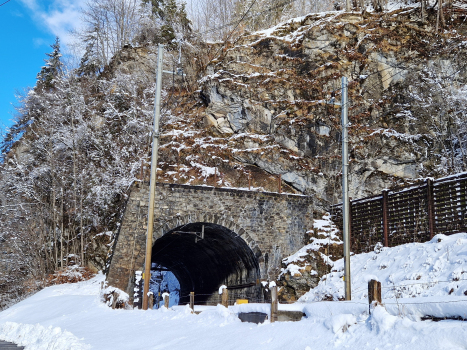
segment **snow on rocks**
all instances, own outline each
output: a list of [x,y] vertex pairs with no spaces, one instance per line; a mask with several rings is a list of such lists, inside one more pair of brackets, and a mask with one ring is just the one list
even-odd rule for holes
[[101,291],[101,300],[108,306],[114,309],[129,308],[129,295],[125,292],[117,288],[109,286]]
[[279,276],[279,284],[284,287],[279,291],[279,296],[281,300],[294,301],[308,291],[310,287],[315,287],[318,283],[320,277],[329,272],[334,263],[333,259],[339,258],[340,254],[342,242],[338,236],[339,230],[332,222],[329,214],[325,214],[321,219],[314,219],[313,226],[313,230],[306,232],[310,237],[309,243],[292,255],[282,260],[283,267]]

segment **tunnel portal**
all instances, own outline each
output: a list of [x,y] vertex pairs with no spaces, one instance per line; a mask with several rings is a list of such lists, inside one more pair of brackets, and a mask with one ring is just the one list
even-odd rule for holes
[[[229,287],[229,299],[246,298],[252,301],[258,298],[258,287],[252,286],[258,278],[262,281],[275,280],[281,268],[282,259],[294,253],[302,247],[307,237],[306,232],[313,228],[313,197],[300,195],[272,193],[226,188],[159,183],[155,186],[157,194],[154,205],[155,220],[154,225],[152,259],[162,272],[166,267],[175,274],[182,290],[181,302],[185,303],[190,292],[198,293],[195,302],[204,302],[198,299],[204,294],[204,301],[216,302],[218,286],[224,284]],[[145,260],[147,225],[147,216],[149,209],[149,183],[134,183],[132,187],[117,234],[106,273],[108,284],[128,293],[131,304],[134,299],[137,276],[145,267]],[[203,224],[205,229],[205,239],[199,239],[201,235]]]
[[195,293],[195,303],[207,303],[219,301],[218,289],[222,285],[226,285],[229,290],[229,299],[242,298],[257,299],[261,298],[261,288],[259,284],[260,274],[258,259],[261,254],[259,250],[254,252],[240,236],[222,225],[204,222],[196,222],[187,224],[174,228],[155,241],[152,250],[152,263],[163,266],[174,274],[180,283],[180,304],[188,303],[190,291]]

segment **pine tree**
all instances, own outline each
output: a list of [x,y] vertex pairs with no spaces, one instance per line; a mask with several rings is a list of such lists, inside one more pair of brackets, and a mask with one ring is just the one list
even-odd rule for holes
[[50,46],[54,50],[50,53],[45,54],[49,57],[46,59],[44,59],[45,65],[41,69],[37,76],[37,87],[39,88],[50,89],[54,87],[54,80],[63,73],[63,64],[61,61],[60,42],[58,37],[56,37],[55,43]]
[[92,37],[87,41],[86,49],[84,54],[81,59],[79,69],[78,67],[77,72],[78,76],[90,76],[95,75],[100,73],[102,68],[103,64],[99,59],[99,54],[96,47],[97,42],[94,36],[90,36]]
[[179,33],[182,37],[187,37],[191,32],[191,21],[188,19],[185,4],[178,5],[175,0],[143,0],[143,3],[150,4],[153,18],[155,21],[160,22],[160,31],[158,36],[159,38],[154,42],[161,42],[169,45],[174,44],[173,41]]

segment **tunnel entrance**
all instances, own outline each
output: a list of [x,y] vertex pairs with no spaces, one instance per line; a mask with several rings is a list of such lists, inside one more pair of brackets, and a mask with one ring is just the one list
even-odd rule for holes
[[255,254],[243,239],[234,232],[227,228],[217,224],[202,222],[196,222],[177,227],[168,232],[154,243],[152,250],[152,260],[153,266],[162,266],[174,274],[180,285],[180,304],[189,303],[189,292],[195,292],[195,304],[204,304],[217,303],[219,299],[218,290],[221,285],[226,285],[229,290],[229,299],[233,300],[237,298],[247,298],[251,300],[258,300],[261,296],[261,288],[259,284],[260,272],[258,260],[261,253],[259,251]]

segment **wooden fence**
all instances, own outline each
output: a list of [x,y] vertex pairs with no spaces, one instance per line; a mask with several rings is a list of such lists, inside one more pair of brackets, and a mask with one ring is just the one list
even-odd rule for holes
[[[373,250],[376,243],[380,242],[389,247],[411,242],[424,242],[431,239],[435,234],[442,233],[448,235],[467,230],[467,172],[435,180],[427,179],[424,183],[408,187],[391,190],[385,190],[379,195],[351,201],[350,209],[351,223],[351,251],[355,253],[367,252]],[[338,226],[342,226],[342,204],[331,206],[331,214],[334,221]]]

